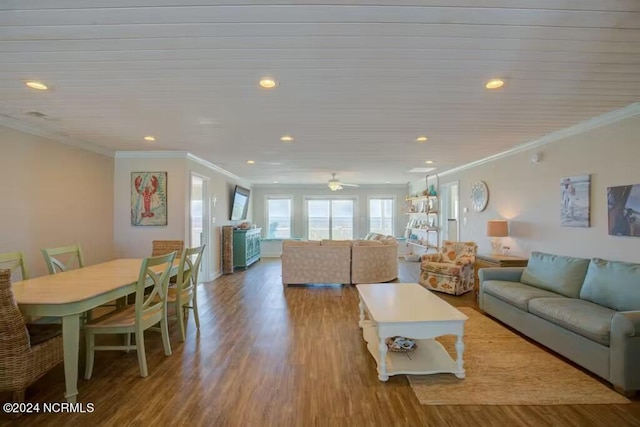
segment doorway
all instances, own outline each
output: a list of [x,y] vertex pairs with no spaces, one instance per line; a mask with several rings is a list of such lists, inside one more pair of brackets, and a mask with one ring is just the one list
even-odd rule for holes
[[191,172],[190,187],[190,195],[189,236],[188,247],[196,247],[205,244],[206,246],[202,258],[200,276],[203,280],[209,280],[211,263],[213,258],[210,235],[210,222],[209,220],[211,213],[206,197],[208,184],[208,178]]
[[458,241],[460,236],[459,219],[459,182],[457,181],[456,181],[440,185],[441,193],[441,208],[442,214],[440,217],[441,222],[440,226],[442,231],[441,236],[442,240]]

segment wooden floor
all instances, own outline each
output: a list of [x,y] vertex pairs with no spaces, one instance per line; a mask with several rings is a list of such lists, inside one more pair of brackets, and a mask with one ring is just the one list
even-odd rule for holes
[[[189,320],[187,342],[179,344],[175,324],[172,330],[173,356],[164,357],[159,335],[148,332],[146,342],[150,377],[139,378],[136,353],[97,352],[93,379],[79,382],[79,402],[93,403],[95,411],[88,414],[48,414],[26,415],[16,421],[1,420],[0,425],[41,425],[120,426],[124,425],[257,426],[571,426],[640,426],[640,399],[626,405],[520,406],[420,406],[404,375],[395,376],[385,383],[378,381],[374,361],[367,351],[358,326],[357,292],[353,286],[339,287],[299,286],[282,289],[280,260],[263,260],[250,268],[202,285],[199,290],[201,321],[201,333],[196,335],[193,319]],[[26,395],[29,402],[61,402],[64,391],[63,369],[59,366],[31,387]],[[416,282],[418,264],[402,262],[399,282]],[[457,306],[476,306],[473,296],[468,294],[460,297],[442,296]]]

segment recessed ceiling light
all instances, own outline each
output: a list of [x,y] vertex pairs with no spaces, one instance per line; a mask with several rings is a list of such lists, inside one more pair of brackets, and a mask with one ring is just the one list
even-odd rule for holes
[[269,89],[274,88],[276,85],[276,81],[270,78],[264,78],[260,80],[259,85],[264,88]]
[[24,83],[29,87],[33,89],[40,90],[48,90],[48,86],[43,83],[36,81],[28,81]]
[[435,162],[431,160],[428,160],[424,162],[427,164],[432,164]]
[[492,79],[487,82],[485,86],[488,89],[496,89],[500,88],[504,85],[504,81],[500,79]]
[[387,184],[390,184],[392,182],[390,181],[386,181]]
[[274,183],[275,184],[276,184],[280,182],[276,180],[272,182]]
[[290,135],[285,135],[280,138],[281,141],[285,142],[289,142],[293,141],[293,137],[289,136]]
[[425,142],[429,139],[425,136],[421,136],[415,139],[417,140],[415,141],[420,142]]
[[144,140],[149,141],[151,142],[156,140],[155,137],[149,135],[144,137]]
[[249,164],[255,164],[255,161],[253,160],[247,160],[246,163]]

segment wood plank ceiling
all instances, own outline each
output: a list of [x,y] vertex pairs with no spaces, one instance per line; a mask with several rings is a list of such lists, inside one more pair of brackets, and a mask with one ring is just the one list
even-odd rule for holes
[[[166,0],[3,0],[0,4],[0,118],[55,134],[62,139],[87,143],[108,150],[187,150],[255,183],[324,183],[335,170],[343,181],[359,183],[401,183],[422,177],[406,173],[432,159],[437,173],[511,148],[517,145],[640,100],[640,0],[319,0],[307,1],[279,0],[174,1]],[[483,87],[486,81],[498,76],[507,82],[502,89],[490,92]],[[24,87],[26,79],[46,82],[52,90],[41,92]],[[263,76],[273,77],[279,85],[268,92],[257,85]],[[282,135],[292,135],[293,143],[280,142]],[[425,144],[414,141],[421,134],[429,137]],[[155,143],[144,142],[144,135],[156,136]]]

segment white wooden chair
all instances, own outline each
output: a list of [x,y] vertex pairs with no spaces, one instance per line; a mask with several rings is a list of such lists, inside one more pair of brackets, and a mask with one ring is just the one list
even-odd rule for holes
[[[76,268],[80,268],[84,267],[84,260],[80,244],[73,244],[71,245],[53,248],[47,248],[41,250],[45,260],[46,265],[50,274],[54,274],[66,271],[70,269],[71,263],[76,263]],[[62,262],[61,258],[67,258],[67,265]]]
[[177,277],[177,283],[175,288],[169,288],[167,298],[167,302],[173,310],[179,324],[181,335],[181,341],[185,341],[186,333],[185,329],[188,318],[188,310],[192,309],[194,313],[194,318],[198,331],[200,326],[197,303],[197,294],[198,274],[205,245],[200,246],[183,250],[180,260]]
[[[173,252],[166,255],[143,259],[136,287],[135,304],[116,311],[90,322],[84,327],[86,340],[86,360],[85,379],[90,379],[93,370],[95,350],[137,350],[140,372],[141,377],[148,377],[144,340],[144,331],[159,323],[161,332],[165,355],[171,355],[171,351],[167,323],[167,310],[166,299],[170,272],[177,253]],[[125,334],[125,344],[121,346],[114,345],[96,346],[95,341],[95,336],[101,334]],[[152,291],[145,296],[145,290],[149,281],[153,284]],[[135,344],[131,346],[131,334],[135,334]],[[161,270],[151,268],[156,266],[162,266]]]

